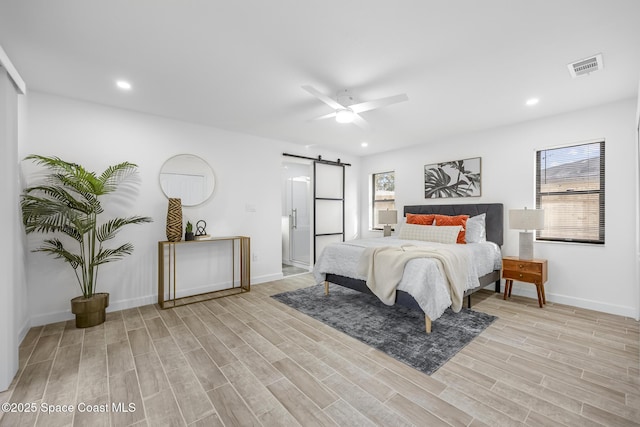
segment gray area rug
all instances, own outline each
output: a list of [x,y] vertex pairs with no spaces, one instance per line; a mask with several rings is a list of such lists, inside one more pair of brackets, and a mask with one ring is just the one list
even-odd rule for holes
[[432,334],[425,334],[424,312],[399,306],[386,306],[376,297],[336,285],[331,285],[329,295],[325,297],[323,284],[271,296],[277,300],[381,351],[412,367],[430,375],[463,348],[492,323],[498,317],[464,308],[459,313],[455,313],[448,308],[443,315],[432,324]]

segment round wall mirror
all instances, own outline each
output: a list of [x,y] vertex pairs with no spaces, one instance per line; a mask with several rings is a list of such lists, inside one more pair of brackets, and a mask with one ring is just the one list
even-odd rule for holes
[[164,163],[160,171],[160,185],[167,198],[180,198],[183,206],[193,206],[201,204],[211,197],[215,187],[215,178],[213,170],[205,160],[197,156],[188,154],[181,154],[170,158]]

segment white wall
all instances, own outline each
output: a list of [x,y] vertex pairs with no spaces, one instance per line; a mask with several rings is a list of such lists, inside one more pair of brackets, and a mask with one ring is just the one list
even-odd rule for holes
[[635,194],[637,195],[636,200],[636,276],[635,280],[637,288],[638,309],[635,318],[640,321],[640,80],[637,99],[636,118],[636,150],[635,154],[636,164]]
[[24,240],[21,231],[18,204],[18,165],[17,161],[19,130],[19,110],[18,95],[14,86],[13,80],[2,65],[5,61],[0,61],[0,180],[3,184],[0,188],[0,195],[4,202],[0,207],[0,224],[3,224],[3,244],[0,248],[0,263],[2,296],[0,300],[0,367],[0,391],[7,390],[18,368],[18,345],[21,339],[20,331],[27,322],[27,317],[25,296],[26,292],[23,263]]
[[[29,154],[53,155],[81,164],[90,170],[101,171],[108,166],[125,160],[138,164],[140,181],[137,194],[120,201],[121,206],[111,207],[115,213],[153,216],[154,223],[125,228],[119,235],[120,241],[131,241],[135,247],[134,255],[103,267],[98,290],[112,293],[110,310],[156,302],[157,296],[157,241],[166,240],[165,227],[167,200],[160,189],[158,175],[162,163],[171,156],[182,153],[195,154],[205,159],[213,168],[216,179],[216,187],[212,198],[201,206],[183,208],[183,221],[205,219],[208,233],[217,236],[244,235],[251,237],[251,248],[258,260],[251,265],[252,284],[281,278],[281,165],[285,161],[282,152],[329,159],[336,157],[355,165],[346,170],[351,183],[347,190],[348,207],[347,235],[355,236],[357,232],[357,160],[337,153],[309,151],[298,145],[230,132],[203,126],[78,101],[32,91],[28,98],[28,139],[20,148],[20,159]],[[68,266],[41,253],[29,253],[27,261],[31,325],[72,318],[69,312],[69,300],[80,293],[72,272]],[[30,162],[22,162],[26,177],[31,180],[35,168]],[[31,249],[41,241],[43,235],[29,235],[28,242]],[[210,261],[195,258],[193,265],[205,265]]]
[[[368,231],[368,198],[367,191],[372,173],[394,170],[396,175],[396,204],[401,213],[404,205],[447,203],[482,203],[499,202],[504,204],[506,214],[509,209],[535,206],[534,171],[536,149],[603,138],[606,140],[606,242],[604,246],[543,242],[535,242],[535,256],[549,259],[549,280],[545,288],[547,297],[550,301],[634,317],[638,316],[637,280],[635,269],[636,204],[638,193],[633,182],[637,165],[635,151],[635,98],[611,104],[507,127],[464,135],[436,141],[425,141],[424,145],[368,157],[361,162],[361,209],[362,236],[373,236],[381,233]],[[482,157],[482,196],[477,198],[425,200],[423,190],[423,168],[425,164],[476,157]],[[516,255],[518,250],[518,233],[514,230],[505,229],[504,255]],[[513,293],[535,297],[534,286],[517,282]]]
[[[422,146],[367,157],[361,160],[337,153],[307,151],[298,145],[265,139],[35,92],[28,95],[26,128],[29,138],[20,144],[18,158],[33,153],[59,156],[99,171],[111,164],[125,160],[139,164],[140,178],[137,195],[124,200],[120,209],[127,213],[153,216],[154,223],[126,228],[119,238],[133,243],[136,248],[132,256],[104,268],[99,290],[111,292],[111,310],[155,302],[157,297],[157,241],[164,240],[167,202],[158,184],[158,172],[163,162],[172,155],[186,153],[199,155],[210,163],[216,174],[216,189],[212,198],[202,206],[184,209],[184,219],[206,219],[210,234],[223,235],[243,234],[251,237],[252,250],[259,258],[252,265],[252,284],[280,278],[281,272],[281,169],[284,152],[328,159],[339,158],[354,165],[347,168],[346,239],[379,234],[367,231],[369,174],[395,169],[397,206],[425,203],[422,192],[424,164],[477,156],[482,157],[482,197],[458,202],[503,202],[506,209],[533,205],[534,149],[602,137],[606,138],[607,196],[607,244],[603,247],[546,243],[536,243],[536,256],[549,258],[550,276],[546,291],[550,300],[630,316],[638,315],[634,251],[636,195],[623,190],[633,178],[635,165],[635,101],[629,100],[569,114],[427,143]],[[68,301],[79,294],[73,274],[67,266],[42,254],[28,252],[26,257],[29,310],[31,326],[71,318]],[[517,232],[506,229],[504,254],[517,253]],[[518,284],[513,292],[535,296],[527,284]],[[28,237],[29,249],[33,248],[42,236]],[[33,169],[30,164],[22,164],[28,178]],[[247,205],[256,206],[256,212],[247,212]]]

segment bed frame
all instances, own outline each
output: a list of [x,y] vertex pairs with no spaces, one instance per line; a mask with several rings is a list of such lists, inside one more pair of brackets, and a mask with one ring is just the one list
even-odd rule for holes
[[[504,225],[503,204],[495,203],[488,204],[463,204],[441,205],[416,205],[404,207],[404,217],[408,213],[419,214],[466,215],[473,216],[486,213],[486,228],[487,240],[502,246]],[[364,281],[334,274],[326,274],[325,289],[325,294],[329,293],[329,283],[340,285],[365,293],[373,294]],[[500,292],[500,284],[501,270],[495,270],[492,272],[479,278],[480,286],[464,292],[470,309],[471,305],[471,294],[485,287],[493,282],[495,283],[495,292]],[[421,310],[420,306],[411,295],[404,291],[398,290],[396,294],[396,304],[413,309]],[[425,329],[427,333],[431,333],[431,319],[425,315]]]

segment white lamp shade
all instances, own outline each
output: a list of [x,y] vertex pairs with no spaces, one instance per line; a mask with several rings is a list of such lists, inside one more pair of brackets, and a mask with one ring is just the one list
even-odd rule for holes
[[381,210],[379,211],[378,212],[378,220],[380,224],[396,224],[397,222],[397,210]]
[[544,210],[540,209],[528,209],[515,209],[509,211],[509,229],[532,230],[539,230],[544,228]]

